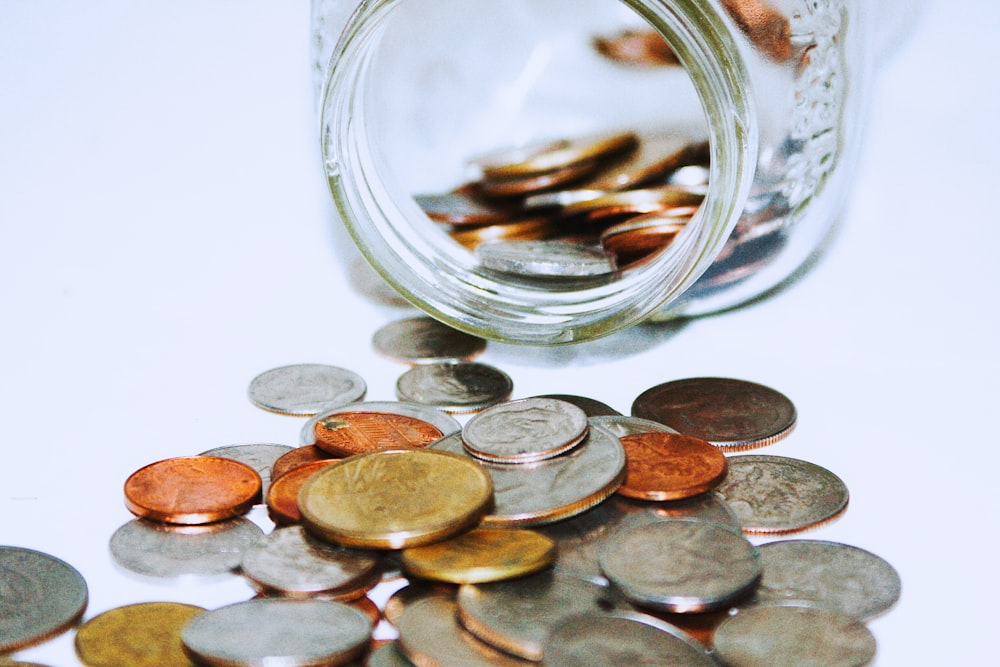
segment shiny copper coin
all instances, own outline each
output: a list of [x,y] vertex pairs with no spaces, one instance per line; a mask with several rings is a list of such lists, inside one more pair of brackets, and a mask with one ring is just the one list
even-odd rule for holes
[[618,493],[631,498],[660,501],[685,499],[706,492],[719,485],[725,477],[727,470],[726,456],[719,449],[706,441],[695,437],[669,433],[652,432],[624,436],[619,439],[626,451],[627,461],[625,483],[618,489]]
[[593,43],[598,52],[613,61],[627,65],[650,67],[679,65],[679,61],[673,50],[663,37],[657,32],[653,30],[640,30],[630,29],[622,31],[615,35],[594,37]]
[[245,514],[261,495],[262,481],[260,476],[250,465],[226,458],[209,456],[168,458],[148,465],[134,472],[124,483],[125,505],[135,516],[165,523],[193,525],[219,521]]
[[655,386],[642,393],[633,401],[631,415],[663,423],[682,433],[702,438],[717,446],[733,451],[765,446],[786,437],[794,428],[797,416],[794,405],[784,394],[763,385],[738,379],[708,377],[676,380]]
[[634,149],[638,143],[638,137],[632,132],[615,132],[553,142],[549,141],[506,151],[498,151],[486,156],[475,158],[470,162],[480,169],[484,180],[518,179],[555,171],[597,160],[624,151]]
[[689,218],[698,209],[694,207],[681,207],[687,217],[676,217],[672,214],[678,209],[637,216],[607,228],[600,236],[600,243],[605,250],[615,255],[619,266],[632,264],[668,246],[685,227]]
[[334,455],[347,456],[375,451],[408,447],[422,447],[442,437],[443,433],[435,426],[418,418],[386,412],[357,411],[353,412],[340,412],[317,421],[314,427],[317,447]]
[[476,227],[465,227],[449,230],[450,237],[464,247],[471,250],[482,243],[501,240],[542,240],[554,238],[560,230],[549,217],[538,217],[513,222]]
[[339,462],[340,459],[333,458],[325,460],[316,461],[299,466],[287,472],[274,480],[270,486],[266,501],[269,516],[279,526],[298,524],[302,520],[298,505],[298,494],[303,484],[314,474],[328,465]]
[[792,35],[789,19],[775,7],[761,0],[722,0],[722,6],[744,34],[749,38],[754,47],[770,59],[777,62],[784,62],[793,55]]
[[271,470],[271,480],[277,479],[288,472],[294,469],[313,462],[333,459],[338,458],[314,445],[303,445],[288,452],[277,459],[274,463]]

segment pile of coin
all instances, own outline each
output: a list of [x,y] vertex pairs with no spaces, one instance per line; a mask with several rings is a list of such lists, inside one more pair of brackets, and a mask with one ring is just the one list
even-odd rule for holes
[[[786,438],[797,421],[792,401],[771,387],[729,378],[691,378],[663,383],[638,394],[628,416],[592,399],[566,394],[509,399],[510,388],[465,387],[472,394],[490,393],[495,399],[463,401],[453,377],[435,374],[448,389],[428,387],[427,395],[450,394],[444,405],[477,405],[463,425],[434,402],[361,401],[363,382],[350,370],[316,364],[264,372],[250,384],[249,399],[265,410],[308,417],[298,445],[232,445],[151,464],[130,475],[125,484],[125,505],[136,517],[112,536],[111,553],[119,566],[152,577],[241,574],[257,594],[255,598],[213,610],[167,602],[142,603],[105,611],[86,621],[76,632],[76,650],[84,665],[256,665],[279,660],[288,665],[613,665],[626,658],[664,665],[868,664],[876,648],[865,622],[890,608],[900,596],[899,576],[886,561],[860,548],[829,541],[786,539],[755,546],[746,536],[796,533],[836,518],[847,507],[847,487],[831,472],[800,459],[741,453]],[[63,598],[34,602],[43,613],[20,609],[0,620],[5,652],[35,643],[66,629],[84,614],[87,587],[69,566],[43,554],[0,547],[0,566],[17,581],[60,578]],[[385,355],[414,367],[470,364],[482,346],[467,341],[450,361],[435,341],[464,337],[422,317],[393,324],[374,338]],[[276,526],[266,533],[242,514],[263,500]],[[368,595],[382,583],[397,588],[380,609]],[[286,379],[297,375],[309,379],[297,387]]]

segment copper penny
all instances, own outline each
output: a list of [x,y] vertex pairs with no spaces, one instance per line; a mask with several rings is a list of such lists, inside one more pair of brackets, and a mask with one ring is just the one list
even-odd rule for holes
[[702,438],[717,446],[733,451],[753,448],[771,444],[787,436],[794,428],[797,416],[794,404],[783,394],[766,386],[744,380],[706,377],[683,379],[657,385],[640,394],[632,403],[631,414],[665,424],[682,433]]
[[278,526],[298,524],[301,520],[298,503],[298,497],[299,491],[308,478],[325,467],[341,460],[336,458],[332,458],[324,460],[319,460],[301,465],[287,472],[274,480],[269,489],[266,500],[269,516]]
[[345,456],[383,450],[411,447],[422,447],[441,438],[443,434],[437,427],[420,419],[395,413],[358,411],[354,412],[341,412],[317,421],[314,427],[317,447],[331,454]]
[[271,472],[271,479],[275,480],[290,471],[303,465],[317,461],[329,460],[337,457],[313,445],[303,445],[292,450],[281,456],[274,462]]
[[260,475],[249,465],[230,459],[212,456],[196,456],[165,459],[148,465],[134,472],[124,483],[125,505],[135,516],[165,523],[193,525],[215,522],[245,514],[261,495],[262,481]]
[[663,36],[653,30],[644,30],[628,29],[611,36],[599,36],[594,38],[593,43],[598,52],[609,59],[622,64],[634,66],[649,67],[678,65],[679,61],[676,55]]
[[450,230],[449,234],[453,240],[469,250],[473,249],[481,243],[502,240],[542,240],[554,238],[559,231],[550,217],[534,217],[527,219],[507,223],[473,227],[465,227]]
[[707,441],[695,437],[669,433],[651,432],[624,436],[620,438],[627,455],[627,470],[625,483],[618,489],[618,493],[627,497],[645,500],[661,501],[685,499],[708,491],[717,486],[724,479],[727,469],[726,459],[722,451]]
[[791,25],[789,19],[776,8],[761,0],[723,0],[722,5],[739,28],[750,40],[757,49],[773,61],[780,62],[788,60],[793,54]]
[[691,215],[696,211],[697,207],[682,207],[686,217],[676,217],[672,214],[679,209],[670,209],[665,212],[657,212],[633,217],[605,229],[600,236],[600,243],[605,250],[614,254],[620,266],[634,263],[668,246],[684,228]]

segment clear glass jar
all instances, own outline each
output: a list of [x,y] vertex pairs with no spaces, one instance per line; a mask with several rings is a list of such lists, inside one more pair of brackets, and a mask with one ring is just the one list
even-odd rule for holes
[[[644,320],[711,313],[758,298],[796,274],[820,252],[843,212],[860,146],[868,94],[881,47],[871,31],[881,10],[859,0],[369,0],[314,0],[314,30],[321,82],[321,147],[331,192],[351,237],[374,268],[410,302],[454,327],[493,339],[534,344],[564,344],[608,334]],[[670,243],[644,259],[591,279],[497,272],[428,217],[414,195],[451,191],[477,177],[474,158],[501,149],[626,129],[645,135],[666,133],[708,143],[707,188],[700,206]],[[625,63],[594,47],[597,40],[649,31],[665,40],[678,66]]]

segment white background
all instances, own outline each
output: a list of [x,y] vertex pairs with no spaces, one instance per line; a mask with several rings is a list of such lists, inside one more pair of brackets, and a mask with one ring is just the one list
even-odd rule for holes
[[[402,366],[375,355],[369,341],[375,328],[411,311],[377,304],[353,289],[319,164],[309,66],[309,12],[306,0],[169,2],[1,0],[0,15],[0,542],[52,553],[77,567],[90,585],[89,617],[126,603],[173,599],[209,607],[249,598],[249,588],[236,578],[177,584],[142,581],[114,567],[106,546],[113,531],[132,517],[123,506],[121,487],[129,473],[152,461],[243,441],[296,444],[301,421],[260,411],[246,400],[247,383],[260,371],[289,363],[320,362],[349,367],[367,379],[371,400],[391,400]],[[882,71],[848,218],[834,247],[815,270],[785,293],[748,309],[666,330],[638,329],[583,346],[546,350],[492,344],[481,359],[505,369],[515,381],[515,397],[544,393],[587,394],[626,412],[635,396],[652,385],[688,376],[721,375],[758,381],[785,392],[798,405],[799,425],[789,439],[760,452],[793,456],[823,465],[843,478],[853,494],[847,512],[832,525],[801,535],[858,545],[888,559],[901,573],[904,593],[897,607],[869,624],[879,643],[879,666],[981,663],[994,650],[997,515],[998,299],[1000,96],[994,67],[1000,5],[986,0],[930,0],[909,39]],[[14,656],[58,667],[77,665],[69,632]]]

